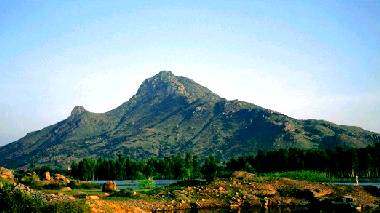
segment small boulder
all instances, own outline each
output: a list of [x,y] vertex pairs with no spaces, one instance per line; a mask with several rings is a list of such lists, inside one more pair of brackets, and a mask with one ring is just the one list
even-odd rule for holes
[[69,187],[65,187],[61,188],[61,191],[69,191],[73,190]]
[[8,180],[12,180],[12,181],[14,180],[14,176],[12,171],[6,168],[2,167],[0,167],[0,178]]
[[102,189],[103,192],[112,192],[117,190],[117,185],[115,181],[107,181],[107,182],[103,184]]
[[70,180],[63,175],[57,173],[55,176],[54,180],[58,182],[62,182],[68,184],[66,183],[70,183]]
[[255,174],[249,173],[245,171],[235,171],[232,175],[233,178],[240,180],[251,181],[255,179]]
[[91,196],[87,196],[86,199],[93,200],[99,200],[99,197],[95,195],[89,195]]
[[43,180],[47,181],[51,181],[51,176],[49,171],[47,171],[43,173]]

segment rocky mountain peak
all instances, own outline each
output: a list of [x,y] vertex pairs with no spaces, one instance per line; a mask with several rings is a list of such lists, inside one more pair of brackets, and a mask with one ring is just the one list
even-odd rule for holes
[[357,127],[341,126],[329,122],[318,120],[298,120],[249,103],[238,101],[229,101],[221,98],[205,87],[186,77],[176,76],[168,71],[162,71],[143,82],[138,90],[137,94],[117,108],[105,113],[91,113],[82,106],[75,106],[69,118],[29,134],[17,141],[0,148],[0,165],[15,167],[22,167],[32,162],[41,165],[50,165],[69,164],[74,160],[95,156],[104,157],[114,156],[118,153],[136,158],[157,157],[164,157],[188,152],[201,157],[205,157],[211,154],[223,159],[254,153],[258,150],[272,150],[282,148],[300,148],[304,149],[333,148],[337,146],[361,148],[380,142],[380,134],[369,132]]
[[75,116],[83,114],[85,112],[86,112],[85,108],[82,106],[75,106],[71,112],[71,116]]
[[195,100],[200,98],[205,99],[203,98],[210,99],[219,99],[219,96],[213,93],[207,88],[200,85],[194,81],[188,78],[174,75],[171,71],[161,71],[153,77],[147,79],[143,82],[138,90],[137,96],[151,97],[164,96],[181,96],[185,97],[190,100]]
[[174,78],[177,77],[170,71],[160,71],[160,72],[151,78],[163,81],[169,81]]

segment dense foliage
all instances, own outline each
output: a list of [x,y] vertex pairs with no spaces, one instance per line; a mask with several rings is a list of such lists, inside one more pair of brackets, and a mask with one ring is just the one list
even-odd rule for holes
[[[93,180],[97,179],[102,180],[113,180],[136,179],[145,179],[151,177],[155,179],[195,179],[201,177],[201,167],[200,162],[197,157],[189,154],[182,156],[178,155],[173,157],[169,157],[161,159],[156,158],[152,158],[145,160],[135,160],[128,157],[124,157],[123,155],[119,155],[114,159],[108,159],[102,158],[94,159],[86,158],[77,163],[73,162],[71,166],[71,175],[76,178],[83,180]],[[216,174],[216,161],[214,160],[209,163],[208,167],[215,167],[214,170]]]
[[[108,179],[142,179],[152,177],[155,179],[194,179],[203,178],[207,180],[211,180],[218,176],[229,175],[232,171],[241,170],[262,173],[293,171],[303,171],[308,170],[322,172],[313,174],[316,180],[321,179],[326,179],[325,175],[331,177],[354,177],[356,176],[369,178],[376,177],[380,177],[380,143],[366,148],[354,149],[345,149],[341,148],[321,150],[283,149],[265,152],[259,151],[257,155],[237,158],[233,158],[225,162],[219,162],[213,156],[200,160],[195,156],[188,154],[181,156],[170,157],[161,159],[155,158],[151,158],[147,160],[134,160],[130,158],[119,155],[114,159],[106,159],[102,158],[94,159],[84,159],[78,163],[73,162],[71,174],[75,177],[84,180],[99,179],[103,180]],[[310,175],[310,172],[298,172],[297,175]]]
[[249,170],[254,169],[255,171],[260,173],[284,171],[309,170],[324,172],[331,176],[338,177],[355,177],[355,176],[371,178],[376,177],[380,177],[380,143],[375,144],[375,145],[357,149],[344,149],[339,147],[335,149],[329,149],[323,150],[319,149],[313,150],[291,149],[282,149],[275,151],[269,151],[267,152],[259,151],[256,156],[242,157],[229,160],[226,165],[228,170]]
[[84,201],[50,201],[49,203],[42,193],[34,191],[25,191],[17,188],[9,183],[0,181],[0,212],[56,212],[87,212],[88,209]]

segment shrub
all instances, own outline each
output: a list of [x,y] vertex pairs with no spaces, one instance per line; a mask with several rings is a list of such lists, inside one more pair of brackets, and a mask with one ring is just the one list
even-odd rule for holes
[[8,184],[4,184],[0,189],[0,206],[3,212],[44,212],[44,208],[47,204],[47,200],[39,193],[34,193],[24,192],[20,190],[15,189],[12,185]]
[[101,187],[101,185],[97,183],[88,182],[84,182],[72,181],[66,186],[68,186],[72,189],[100,189]]
[[270,179],[276,179],[284,177],[293,179],[298,180],[302,180],[314,182],[334,182],[335,180],[334,178],[327,175],[326,173],[322,172],[314,171],[303,170],[299,171],[294,171],[280,172],[266,173],[259,175],[266,177]]
[[150,189],[155,188],[156,183],[155,182],[152,178],[147,178],[149,179],[139,180],[138,183],[139,187],[145,189]]
[[0,208],[1,212],[34,212],[38,213],[51,212],[87,212],[87,206],[84,201],[62,201],[48,202],[42,193],[37,192],[33,191],[26,191],[15,188],[14,186],[10,184],[5,182],[1,182],[0,187]]
[[122,189],[119,191],[114,192],[110,195],[113,197],[132,197],[134,195],[134,191],[132,189],[126,188],[128,189]]

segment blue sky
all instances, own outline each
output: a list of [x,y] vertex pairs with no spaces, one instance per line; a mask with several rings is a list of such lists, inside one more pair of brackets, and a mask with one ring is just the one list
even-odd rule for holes
[[223,97],[251,102],[283,113],[296,118],[314,118],[330,120],[339,124],[356,125],[369,130],[380,132],[380,23],[380,1],[183,1],[6,1],[0,2],[0,145],[14,141],[31,131],[37,130],[66,118],[75,105],[82,105],[92,112],[103,112],[113,109],[130,98],[144,79],[152,76],[162,70],[171,70],[177,75],[187,76],[202,84]]

